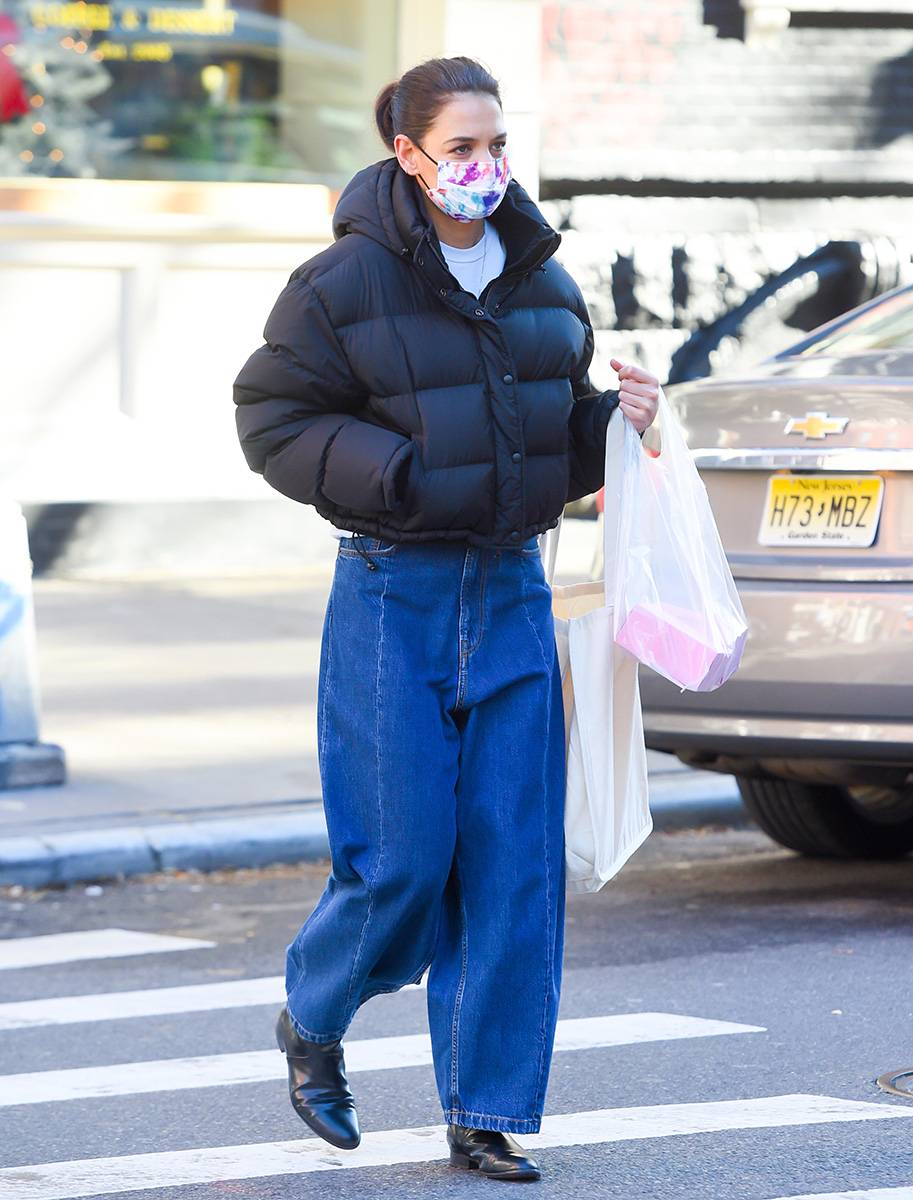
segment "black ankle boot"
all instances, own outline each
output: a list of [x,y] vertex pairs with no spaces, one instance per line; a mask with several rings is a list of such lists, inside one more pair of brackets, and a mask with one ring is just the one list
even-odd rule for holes
[[535,1160],[526,1155],[523,1149],[509,1133],[448,1124],[447,1141],[450,1148],[450,1161],[452,1165],[468,1169],[478,1169],[489,1178],[513,1181],[530,1181],[540,1178],[540,1171]]
[[275,1027],[278,1047],[286,1054],[288,1065],[289,1092],[293,1107],[301,1119],[318,1135],[336,1147],[351,1150],[360,1144],[361,1136],[353,1097],[347,1083],[341,1041],[319,1043],[303,1039],[292,1026],[286,1006],[282,1008]]

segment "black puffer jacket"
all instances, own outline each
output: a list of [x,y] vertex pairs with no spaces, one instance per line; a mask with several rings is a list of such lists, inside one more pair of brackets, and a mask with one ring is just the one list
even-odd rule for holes
[[334,242],[298,267],[279,296],[264,328],[265,344],[253,352],[233,386],[238,433],[247,463],[280,493],[313,506],[335,526],[393,540],[461,539],[475,545],[514,545],[555,525],[566,503],[598,490],[603,485],[606,424],[618,403],[618,391],[596,391],[587,375],[595,344],[587,308],[577,283],[553,256],[562,238],[515,179],[490,219],[506,244],[505,270],[476,297],[462,288],[449,270],[414,181],[391,156],[360,170],[344,188],[333,216]]

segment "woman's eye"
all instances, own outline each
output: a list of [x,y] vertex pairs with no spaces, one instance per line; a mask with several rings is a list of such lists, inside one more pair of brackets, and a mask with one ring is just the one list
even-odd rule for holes
[[[465,150],[472,150],[472,144],[464,144],[457,147],[455,152],[459,152]],[[502,152],[507,142],[503,141],[495,142],[494,147],[500,147],[500,152]]]

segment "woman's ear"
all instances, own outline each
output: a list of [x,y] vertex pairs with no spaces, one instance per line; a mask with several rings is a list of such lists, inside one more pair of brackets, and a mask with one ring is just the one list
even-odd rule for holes
[[415,161],[417,151],[410,140],[403,134],[397,134],[394,139],[394,154],[401,166],[406,172],[414,177],[417,169]]

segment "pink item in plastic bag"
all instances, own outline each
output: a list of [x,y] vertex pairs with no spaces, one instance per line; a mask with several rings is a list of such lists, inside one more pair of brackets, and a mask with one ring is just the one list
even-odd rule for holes
[[614,580],[614,639],[644,664],[687,691],[710,691],[720,686],[738,669],[749,628],[704,485],[697,470],[679,421],[660,387],[658,413],[661,448],[658,456],[648,453],[632,423],[622,414],[624,429],[624,467],[614,487],[619,519],[615,555],[618,566]]
[[661,607],[639,601],[627,614],[614,640],[639,660],[650,663],[651,667],[684,690],[701,691],[715,690],[731,674],[730,663],[740,657],[748,629],[737,631],[733,648],[723,654],[714,645],[714,633],[704,612],[684,609],[674,605],[665,604]]

